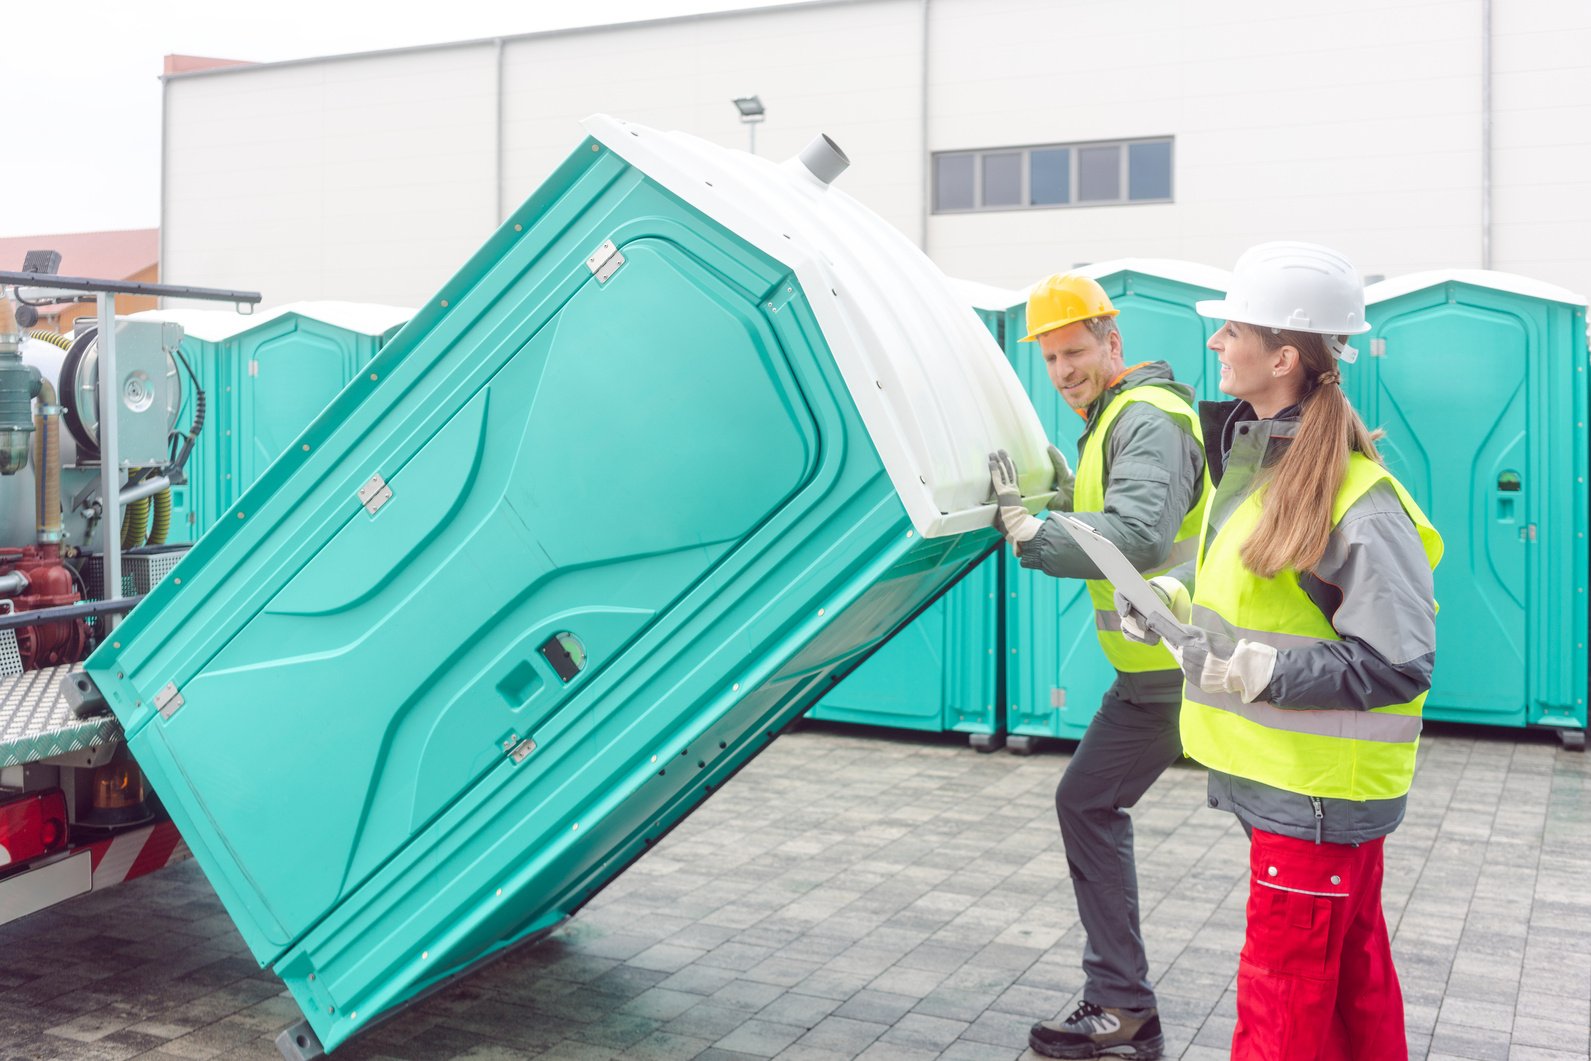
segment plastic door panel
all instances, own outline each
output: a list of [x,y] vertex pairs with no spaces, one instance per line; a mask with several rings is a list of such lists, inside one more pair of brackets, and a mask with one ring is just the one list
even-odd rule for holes
[[1373,421],[1388,433],[1379,446],[1388,467],[1408,489],[1444,537],[1446,554],[1436,573],[1439,661],[1425,710],[1432,717],[1512,725],[1524,724],[1528,698],[1526,680],[1530,635],[1531,549],[1538,531],[1537,497],[1540,486],[1533,473],[1532,406],[1533,371],[1539,342],[1531,322],[1514,314],[1463,303],[1442,301],[1389,314],[1376,322],[1383,356],[1370,357]]

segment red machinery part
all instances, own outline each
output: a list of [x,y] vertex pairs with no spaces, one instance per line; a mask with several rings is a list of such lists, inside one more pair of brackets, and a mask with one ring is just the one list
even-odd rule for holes
[[50,789],[0,804],[0,872],[4,872],[7,868],[26,863],[44,854],[63,849],[67,846],[68,832],[65,797],[60,789]]
[[[77,603],[82,599],[74,585],[72,575],[61,559],[59,545],[35,545],[19,548],[0,548],[0,576],[19,570],[26,576],[29,586],[23,593],[10,599],[17,612],[22,612]],[[85,657],[89,643],[88,627],[82,618],[17,628],[16,634],[23,667],[28,670],[77,662]]]

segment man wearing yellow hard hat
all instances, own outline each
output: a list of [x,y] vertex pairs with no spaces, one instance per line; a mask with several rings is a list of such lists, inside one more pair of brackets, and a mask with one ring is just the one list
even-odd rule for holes
[[[1123,636],[1110,584],[1057,520],[1037,520],[1023,509],[1013,464],[1003,451],[991,457],[991,477],[999,506],[996,526],[1013,545],[1023,566],[1088,582],[1101,647],[1118,673],[1059,783],[1056,799],[1062,837],[1086,941],[1083,962],[1086,979],[1082,1003],[1069,1016],[1033,1025],[1029,1045],[1048,1057],[1161,1057],[1163,1040],[1140,924],[1131,819],[1127,811],[1181,753],[1178,728],[1183,673],[1164,645],[1142,645]],[[1194,391],[1176,381],[1166,361],[1126,365],[1116,309],[1098,282],[1084,275],[1049,276],[1032,290],[1027,304],[1028,341],[1036,341],[1054,387],[1086,422],[1075,476],[1054,446],[1050,454],[1062,485],[1051,507],[1072,512],[1117,546],[1146,576],[1167,570],[1196,552],[1207,482],[1199,422],[1191,404]]]

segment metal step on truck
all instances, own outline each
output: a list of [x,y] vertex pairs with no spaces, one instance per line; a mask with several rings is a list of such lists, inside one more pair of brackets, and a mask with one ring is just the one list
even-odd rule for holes
[[[918,247],[835,185],[850,161],[824,136],[784,164],[599,115],[569,157],[367,363],[161,579],[129,586],[118,499],[152,497],[179,467],[189,402],[147,389],[185,370],[150,351],[135,371],[124,354],[153,339],[102,313],[99,383],[77,410],[105,409],[96,490],[83,452],[74,460],[84,481],[48,498],[57,458],[46,440],[37,510],[94,516],[104,571],[97,586],[74,563],[86,526],[30,546],[71,570],[54,581],[92,653],[60,684],[33,677],[51,704],[25,741],[70,738],[71,751],[28,752],[3,800],[59,812],[29,835],[56,844],[0,883],[82,857],[100,787],[89,753],[132,765],[147,782],[144,810],[168,816],[214,888],[255,958],[284,981],[304,1018],[276,1041],[286,1058],[315,1057],[454,978],[556,928],[1000,544],[989,499],[989,454],[1010,452],[1028,510],[1042,510],[1055,490],[1040,421],[996,340]],[[57,403],[0,343],[0,439],[17,473],[50,425],[23,423],[31,399],[46,418]],[[139,454],[116,454],[117,417],[136,419],[161,409]],[[47,660],[34,650],[27,670],[76,665],[80,650]],[[39,272],[0,275],[26,294]],[[237,772],[239,747],[262,769]]]
[[[142,774],[126,750],[119,724],[112,718],[77,719],[59,688],[73,667],[53,666],[0,677],[0,925],[76,896],[136,878],[189,856],[178,832],[147,787]],[[15,648],[14,631],[0,632],[0,655]]]

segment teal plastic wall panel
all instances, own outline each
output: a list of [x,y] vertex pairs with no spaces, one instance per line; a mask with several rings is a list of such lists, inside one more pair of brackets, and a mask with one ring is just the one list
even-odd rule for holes
[[[808,716],[816,720],[933,732],[959,732],[982,737],[1003,734],[1004,728],[1000,619],[1003,557],[996,551],[880,648],[813,707]],[[975,311],[997,340],[1003,342],[1005,313],[980,309]]]
[[[126,729],[130,746],[256,957],[279,973],[324,1045],[334,1047],[391,1006],[570,915],[820,697],[841,675],[996,544],[988,528],[929,539],[915,533],[795,275],[590,139],[533,195],[248,490],[86,665]],[[600,280],[585,259],[611,238],[626,261]]]
[[[1193,387],[1199,401],[1227,400],[1219,391],[1219,365],[1215,354],[1205,346],[1220,323],[1199,316],[1193,307],[1198,300],[1221,298],[1225,291],[1148,273],[1128,269],[1106,273],[1096,277],[1120,312],[1117,319],[1123,338],[1124,359],[1129,366],[1144,361],[1168,361],[1177,379]],[[1021,344],[1017,352],[1035,349],[1037,344]]]
[[989,556],[939,599],[888,640],[809,711],[809,717],[820,720],[932,732],[959,732],[986,736],[1001,732],[999,705],[998,616],[1001,558],[997,553]]
[[[286,313],[228,339],[213,341],[185,338],[181,348],[206,392],[206,420],[187,465],[188,485],[173,490],[174,511],[171,541],[194,541],[219,521],[254,480],[276,459],[376,353],[382,339],[295,313]],[[192,396],[187,396],[179,421],[184,427],[192,421]]]
[[1534,724],[1583,729],[1586,725],[1587,528],[1586,330],[1585,307],[1467,283],[1447,281],[1370,304],[1366,312],[1375,329],[1357,342],[1362,356],[1349,370],[1355,403],[1369,424],[1387,431],[1379,447],[1389,469],[1404,483],[1444,537],[1445,555],[1436,573],[1438,659],[1424,713],[1428,718],[1514,727]]
[[[1007,562],[1007,650],[1003,656],[1007,669],[1007,726],[1012,735],[1080,739],[1116,675],[1096,641],[1092,603],[1082,580],[1060,579],[1021,566],[1014,557]],[[1157,360],[1169,361],[1177,378],[1193,385],[1200,400],[1220,400],[1218,362],[1205,345],[1219,323],[1199,317],[1193,307],[1198,300],[1222,297],[1223,291],[1132,268],[1094,274],[1118,309],[1126,364]],[[1064,402],[1048,378],[1037,343],[1018,342],[1026,333],[1025,304],[1011,308],[1006,330],[1008,354],[1054,443],[1076,467],[1084,420]]]
[[245,367],[246,375],[241,381],[240,417],[244,438],[238,458],[244,482],[237,489],[237,496],[275,461],[377,351],[379,338],[352,332],[308,318],[295,316],[290,320],[279,319],[236,340],[234,359]]

